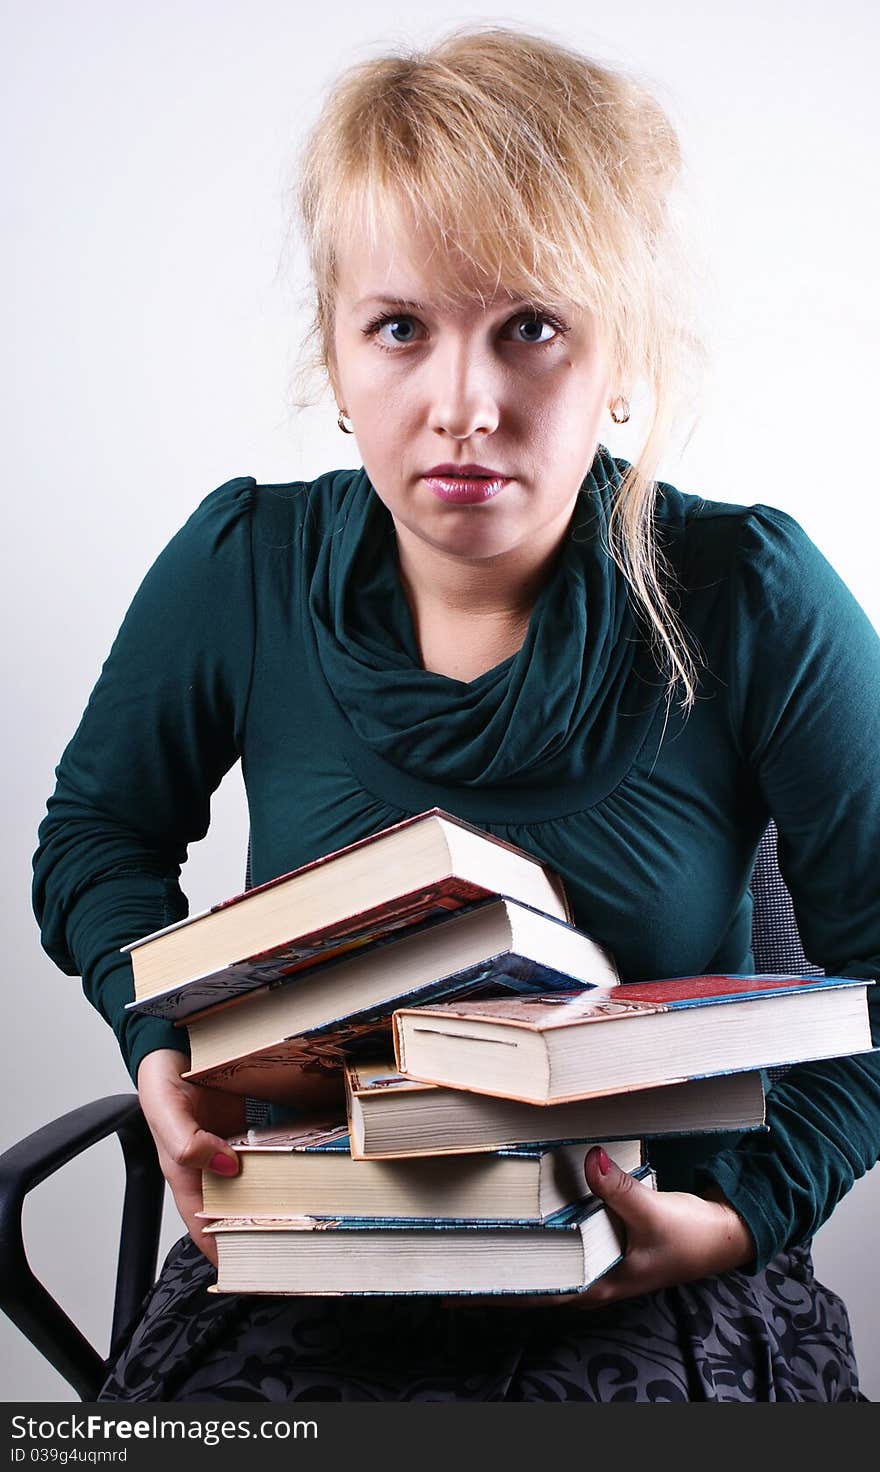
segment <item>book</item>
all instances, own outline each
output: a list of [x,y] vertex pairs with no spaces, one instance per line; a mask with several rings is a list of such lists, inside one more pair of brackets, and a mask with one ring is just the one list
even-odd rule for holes
[[[254,1129],[229,1141],[239,1158],[240,1174],[229,1178],[203,1172],[203,1217],[284,1216],[429,1219],[540,1222],[589,1195],[583,1168],[586,1147],[582,1143],[553,1147],[523,1144],[488,1153],[458,1158],[442,1157],[400,1161],[357,1161],[351,1157],[346,1126],[304,1123],[281,1130],[272,1128]],[[640,1140],[603,1142],[615,1162],[628,1172],[643,1164]]]
[[[208,1291],[308,1295],[559,1293],[582,1292],[623,1258],[623,1230],[598,1199],[590,1198],[539,1225],[418,1222],[407,1220],[377,1224],[356,1219],[320,1220],[308,1217],[277,1219],[246,1217],[217,1220],[204,1229],[217,1237],[218,1280]],[[636,1174],[650,1186],[655,1185],[653,1173],[646,1168]]]
[[456,1002],[394,1012],[396,1064],[400,1072],[425,1081],[544,1105],[669,1083],[686,1078],[748,1068],[770,1067],[871,1050],[865,979],[830,977],[708,975],[625,985],[608,992]]
[[384,1060],[367,1059],[347,1061],[344,1072],[351,1154],[358,1159],[379,1160],[494,1150],[517,1142],[542,1144],[757,1129],[765,1126],[765,1099],[762,1075],[757,1071],[731,1073],[564,1104],[536,1105],[406,1079]]
[[515,846],[436,808],[387,828],[122,947],[131,958],[135,995],[130,1007],[155,1015],[178,1019],[271,982],[287,980],[305,968],[377,942],[389,934],[502,893],[552,916],[569,921],[570,911],[562,880],[534,857]]
[[619,983],[615,967],[600,945],[567,923],[502,896],[397,935],[384,944],[299,974],[294,981],[267,987],[186,1019],[192,1057],[187,1079],[274,1102],[295,1102],[290,1064],[303,1066],[319,1057],[323,1065],[341,1067],[346,1048],[382,1040],[390,1047],[390,1013],[396,1005],[454,996],[541,993],[578,986],[606,991]]

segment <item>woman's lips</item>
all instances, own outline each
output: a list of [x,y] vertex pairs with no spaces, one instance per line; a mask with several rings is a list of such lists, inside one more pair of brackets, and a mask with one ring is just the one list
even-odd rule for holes
[[492,499],[509,483],[509,478],[500,476],[464,475],[455,476],[446,474],[440,475],[424,476],[425,483],[439,499],[460,504],[475,504]]

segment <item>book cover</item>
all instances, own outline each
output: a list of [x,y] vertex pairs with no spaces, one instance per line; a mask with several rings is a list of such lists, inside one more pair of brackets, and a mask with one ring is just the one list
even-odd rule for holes
[[268,949],[243,958],[221,968],[125,1004],[127,1010],[181,1022],[214,1007],[269,986],[283,985],[305,970],[316,971],[356,953],[392,942],[400,936],[444,922],[452,915],[490,904],[496,896],[452,875],[434,885],[420,889]]
[[[282,1129],[253,1129],[229,1140],[241,1160],[239,1175],[226,1178],[203,1172],[203,1217],[210,1219],[242,1215],[334,1219],[342,1216],[374,1221],[413,1219],[467,1224],[516,1221],[523,1225],[537,1224],[590,1195],[582,1168],[587,1147],[580,1144],[513,1145],[458,1160],[443,1156],[397,1161],[358,1161],[352,1157],[345,1127],[311,1122]],[[634,1171],[644,1165],[641,1140],[601,1142],[623,1170]]]
[[712,1005],[743,1002],[752,999],[867,986],[872,983],[863,978],[823,976],[711,974],[637,983],[626,983],[609,994],[570,989],[567,994],[561,990],[555,995],[475,999],[460,1007],[454,1002],[444,1004],[443,1017],[492,1021],[498,1025],[543,1032],[576,1025],[580,1026]]
[[[373,944],[390,928],[401,929],[506,891],[508,883],[491,884],[491,854],[499,855],[499,876],[505,873],[512,889],[522,888],[522,898],[529,899],[536,883],[541,908],[569,920],[572,916],[562,880],[535,856],[437,808],[397,823],[182,920],[130,942],[122,950],[131,956],[135,986],[134,1007],[161,1016],[183,1017],[225,996],[237,995],[363,945]],[[395,883],[393,895],[381,894],[382,848],[403,862],[397,841],[407,829],[416,835],[420,824],[450,849],[448,830],[477,837],[486,848],[488,880],[484,886],[473,853],[459,855],[468,875],[427,875],[433,848],[425,839],[416,851],[424,861],[419,879],[412,878],[409,890]],[[345,902],[355,873],[362,897],[373,901],[346,909]],[[339,894],[321,872],[327,869],[339,871]],[[377,864],[371,869],[364,858],[375,847]],[[199,989],[190,996],[184,995],[192,984]],[[294,929],[294,914],[299,914],[301,924]]]
[[298,868],[247,889],[157,930],[121,948],[124,952],[132,952],[158,938],[193,925],[209,916],[241,904],[257,895],[277,888],[302,874],[316,870],[342,857],[375,844],[380,840],[435,817],[454,824],[515,853],[523,852],[514,845],[469,823],[439,808],[433,808],[406,818],[340,848],[319,856]]
[[[218,1282],[207,1291],[280,1294],[368,1296],[580,1292],[622,1259],[624,1247],[621,1227],[598,1199],[592,1198],[569,1207],[539,1225],[469,1223],[401,1219],[379,1222],[354,1218],[226,1218],[204,1228],[216,1237],[219,1260]],[[637,1174],[650,1188],[656,1185],[654,1174],[646,1166]]]
[[[247,1046],[236,1048],[234,1027],[229,1029],[227,1045],[233,1052],[209,1064],[201,1063],[200,1032],[215,1018],[235,1019],[234,1009],[243,1006],[253,1011],[254,996],[217,1008],[181,1023],[189,1029],[193,1065],[184,1075],[189,1081],[278,1103],[294,1103],[296,1096],[288,1069],[292,1064],[339,1070],[349,1057],[365,1057],[391,1047],[391,1011],[417,997],[419,1004],[440,1001],[447,997],[496,998],[537,994],[543,997],[558,990],[568,997],[574,984],[571,975],[526,958],[507,953],[402,991],[378,1003],[332,1017],[316,1026],[260,1046],[250,1037]],[[330,968],[324,978],[327,983],[326,1002],[332,1009],[334,998]],[[579,984],[593,995],[599,989],[587,983]]]
[[418,1081],[400,1074],[386,1058],[347,1059],[345,1066],[346,1104],[353,1156],[366,1159],[401,1159],[441,1153],[460,1154],[497,1149],[512,1141],[533,1141],[540,1146],[578,1142],[766,1129],[766,1108],[763,1078],[758,1070],[688,1080],[603,1098],[556,1105],[537,1105]]
[[[361,1234],[397,1233],[413,1231],[431,1235],[439,1233],[448,1234],[480,1233],[490,1228],[505,1232],[534,1231],[560,1231],[572,1229],[601,1206],[597,1198],[589,1197],[570,1204],[538,1222],[528,1218],[484,1219],[392,1217],[293,1215],[250,1215],[217,1219],[203,1229],[208,1232],[315,1232],[328,1231]],[[644,1179],[651,1172],[647,1166],[632,1174],[638,1179]]]
[[285,1042],[204,1070],[192,1069],[182,1075],[189,1081],[270,1103],[296,1106],[300,1091],[291,1070],[329,1074],[340,1074],[347,1061],[360,1057],[367,1058],[391,1046],[390,1018],[386,1017],[377,1023],[351,1023],[338,1026],[333,1032],[316,1037],[293,1038]]
[[611,992],[452,1002],[394,1012],[396,1063],[401,1072],[429,1082],[544,1105],[663,1085],[734,1070],[751,1070],[867,1051],[872,1047],[866,997],[867,981],[861,978],[714,974],[624,985]]
[[[205,1227],[205,1231],[218,1235],[229,1232],[344,1232],[378,1236],[387,1232],[416,1232],[424,1235],[425,1242],[436,1233],[450,1233],[462,1238],[483,1235],[488,1224],[502,1233],[517,1233],[525,1228],[530,1235],[539,1236],[544,1233],[570,1230],[603,1209],[603,1202],[594,1196],[585,1196],[554,1213],[538,1223],[513,1219],[490,1223],[479,1220],[463,1223],[458,1219],[430,1218],[416,1219],[404,1217],[378,1219],[352,1216],[316,1217],[310,1216],[240,1216],[220,1219]],[[656,1189],[656,1177],[650,1166],[643,1165],[631,1172],[633,1178]]]
[[[327,1125],[310,1123],[306,1125],[285,1127],[269,1126],[251,1128],[241,1135],[229,1137],[227,1142],[239,1153],[289,1155],[287,1154],[350,1155],[350,1134],[346,1124]],[[565,1144],[579,1144],[579,1141],[545,1143],[528,1141],[506,1144],[489,1153],[501,1158],[536,1160]]]

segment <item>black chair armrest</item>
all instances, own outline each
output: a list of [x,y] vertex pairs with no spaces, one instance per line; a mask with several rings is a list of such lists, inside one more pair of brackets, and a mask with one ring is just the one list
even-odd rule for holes
[[0,1155],[0,1307],[84,1400],[94,1400],[105,1376],[107,1361],[95,1350],[34,1275],[26,1258],[22,1230],[22,1210],[26,1195],[64,1165],[107,1136],[117,1133],[123,1153],[126,1177],[110,1349],[113,1355],[155,1277],[165,1184],[155,1147],[136,1095],[122,1094],[97,1100],[73,1110],[36,1131]]

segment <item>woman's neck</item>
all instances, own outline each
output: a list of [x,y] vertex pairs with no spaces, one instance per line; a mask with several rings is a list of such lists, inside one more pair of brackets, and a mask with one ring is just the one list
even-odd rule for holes
[[520,554],[470,563],[436,550],[398,525],[397,534],[401,584],[410,607],[414,628],[424,667],[467,682],[517,652],[525,637],[534,605],[553,568],[561,548],[558,537],[548,549],[533,544]]
[[401,582],[412,609],[426,608],[436,615],[460,622],[466,619],[485,619],[491,623],[518,621],[529,614],[542,588],[549,578],[562,547],[570,518],[570,512],[561,523],[548,525],[522,545],[496,557],[470,561],[432,546],[395,521]]

